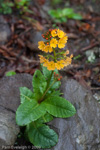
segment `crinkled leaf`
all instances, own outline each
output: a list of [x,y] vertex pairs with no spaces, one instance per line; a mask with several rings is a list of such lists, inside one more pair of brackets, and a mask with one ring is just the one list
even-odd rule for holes
[[20,87],[20,95],[21,103],[23,103],[27,100],[28,101],[30,101],[34,99],[34,94],[31,90],[26,87]]
[[28,131],[28,136],[30,141],[35,147],[40,148],[50,148],[55,145],[56,145],[56,144],[58,141],[58,136],[54,130],[50,129],[47,125],[41,124],[40,126],[36,126],[36,124],[32,123],[31,123],[29,128]]
[[[50,78],[52,71],[48,70],[47,67],[45,67],[41,64],[42,71],[44,76],[46,79],[47,80]],[[53,71],[56,72],[58,75],[59,73],[57,69],[56,69]],[[53,77],[54,79],[54,76]],[[52,78],[52,80],[53,80],[53,79]]]
[[[51,92],[50,91],[47,93],[44,99],[47,99],[49,97],[59,96],[63,94],[64,93],[60,93],[60,90],[55,91]],[[50,92],[50,93],[49,94],[49,92]]]
[[53,91],[50,95],[49,97],[59,96],[63,94],[59,92],[61,91],[59,90],[55,91]]
[[[54,85],[50,88],[50,90],[54,90],[59,88],[61,84],[61,82],[60,81],[56,81]],[[52,82],[51,83],[52,85]]]
[[46,89],[47,83],[44,76],[42,74],[39,70],[36,70],[33,77],[32,83],[34,91],[35,97],[38,101],[42,96]]
[[[45,67],[42,65],[41,64],[43,74],[45,78],[47,81],[48,83],[48,80],[51,76],[52,71],[50,71]],[[49,89],[51,90],[58,89],[60,87],[61,83],[62,82],[58,81]],[[53,73],[49,87],[51,85],[54,80],[54,75]],[[57,73],[55,74],[59,74],[58,70],[56,69],[53,71]]]
[[41,64],[42,71],[44,76],[47,81],[49,77],[50,78],[52,71],[50,71],[46,68],[48,67],[45,67]]
[[53,116],[48,113],[46,113],[46,114],[35,121],[37,123],[46,123],[51,121],[52,119],[53,121]]
[[69,117],[73,116],[76,112],[76,111],[74,107],[70,102],[63,98],[58,96],[53,96],[55,97],[50,97],[46,99],[43,103],[45,104],[45,109],[46,107],[47,112],[56,117],[66,118]]
[[[60,81],[56,81],[50,89],[52,91],[59,88],[61,84],[61,82]],[[54,74],[51,79],[50,86],[54,81]],[[57,73],[57,72],[56,71],[56,73]],[[58,72],[58,74],[59,74],[59,73]]]
[[46,112],[44,105],[41,104],[43,103],[39,104],[38,104],[36,100],[31,100],[33,101],[26,101],[19,106],[16,113],[16,121],[18,125],[23,126],[31,122],[36,120],[45,114]]

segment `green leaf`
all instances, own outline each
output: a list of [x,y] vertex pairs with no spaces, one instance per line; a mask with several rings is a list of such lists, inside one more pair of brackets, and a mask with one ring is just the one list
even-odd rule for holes
[[52,72],[53,71],[50,71],[46,68],[48,67],[45,67],[41,64],[42,71],[44,76],[47,81],[49,77],[50,79],[50,76]]
[[59,7],[57,10],[54,11],[58,14],[58,18],[64,17],[62,15],[62,11]]
[[[56,81],[54,85],[53,83],[53,86],[49,89],[52,91],[59,88],[61,84],[61,82],[60,81]],[[54,73],[51,79],[50,86],[54,80]],[[55,70],[54,72],[56,72],[56,74],[59,74],[58,71]]]
[[55,21],[53,22],[58,23],[62,23],[62,22],[61,18],[58,18],[53,20]]
[[[45,78],[47,80],[50,78],[52,71],[50,71],[46,68],[48,67],[45,67],[41,64],[42,71]],[[54,72],[59,73],[57,69],[55,69]],[[54,76],[53,77],[54,79]]]
[[73,19],[80,20],[82,19],[82,16],[80,14],[74,13],[73,12],[72,17]]
[[38,101],[42,96],[46,89],[47,83],[45,78],[39,70],[36,70],[33,77],[32,83],[34,91],[35,97]]
[[[68,18],[76,19],[77,20],[81,20],[82,18],[82,16],[80,14],[76,13],[73,12],[75,11],[71,8],[65,8],[63,9],[51,10],[47,13],[49,13],[49,15],[52,15],[50,16],[56,19],[53,21],[61,23],[63,22],[67,22],[67,19]],[[67,17],[67,18],[66,18],[66,17]]]
[[55,145],[56,145],[56,144],[58,141],[58,136],[54,130],[50,129],[47,125],[41,124],[40,126],[36,126],[36,124],[32,124],[34,123],[30,124],[30,126],[28,132],[28,136],[31,143],[37,148],[50,148]]
[[41,104],[38,104],[36,100],[31,100],[33,101],[26,101],[19,106],[16,113],[16,121],[18,125],[22,126],[26,125],[31,122],[36,120],[42,116],[46,113],[45,106]]
[[47,113],[46,114],[35,121],[35,122],[40,124],[41,123],[46,123],[51,121],[52,119],[53,121],[53,116]]
[[74,107],[70,102],[63,98],[58,96],[53,96],[55,97],[50,97],[46,99],[43,103],[45,104],[45,109],[46,107],[47,112],[56,117],[66,118],[69,117],[73,116],[76,112],[76,111]]
[[66,8],[62,9],[62,16],[68,16],[72,14],[73,13],[73,9],[69,8]]
[[72,59],[76,60],[81,58],[82,57],[80,54],[76,56]]
[[55,91],[51,92],[51,91],[47,93],[44,99],[47,99],[49,97],[59,96],[63,94],[64,93],[60,93],[60,90]]
[[59,92],[61,91],[60,90],[56,90],[58,91],[53,91],[50,96],[50,97],[59,96],[63,94]]
[[34,93],[29,89],[26,87],[20,87],[20,95],[21,103],[24,103],[26,101],[30,101],[34,99],[35,97]]
[[52,91],[59,88],[61,84],[61,82],[60,81],[56,81],[54,85],[49,89],[52,90]]
[[12,71],[10,71],[6,73],[6,76],[11,76],[16,75],[16,72]]
[[5,4],[7,5],[5,6],[12,7],[14,6],[14,3],[10,2],[6,2]]
[[67,18],[66,17],[62,17],[61,20],[61,22],[67,22]]
[[[46,66],[45,68],[43,65],[41,65],[43,74],[45,78],[47,81],[47,83],[51,75],[52,71],[49,71]],[[50,90],[54,90],[59,88],[61,84],[60,80],[59,82],[58,80],[50,89]],[[53,73],[49,87],[51,85],[54,80],[54,75]],[[59,74],[59,73],[57,69],[56,69],[53,71],[57,73],[55,74]]]
[[60,16],[59,11],[57,10],[49,10],[48,13],[51,17],[55,18],[59,18]]

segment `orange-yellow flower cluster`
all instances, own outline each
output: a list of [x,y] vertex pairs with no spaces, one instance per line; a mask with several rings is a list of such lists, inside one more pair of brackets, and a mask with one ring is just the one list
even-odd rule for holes
[[[51,49],[52,48],[56,48],[58,45],[58,48],[64,48],[66,43],[67,43],[68,38],[66,34],[61,30],[57,29],[53,29],[50,33],[48,31],[48,36],[45,36],[45,39],[48,40],[50,39],[49,43],[47,41],[47,43],[46,43],[42,41],[41,41],[37,44],[39,45],[38,48],[43,51],[47,53],[47,52],[51,52],[54,50],[49,50],[47,49],[46,44],[48,43],[50,48]],[[52,39],[50,38],[53,37]],[[44,35],[43,36],[44,38]]]
[[46,53],[52,53],[48,55],[44,57],[45,56],[39,55],[40,59],[40,63],[43,63],[43,66],[47,67],[48,70],[53,70],[57,69],[59,70],[70,64],[71,64],[72,58],[73,56],[72,55],[69,57],[65,55],[68,55],[69,53],[68,49],[67,51],[61,50],[61,48],[64,48],[66,43],[67,43],[68,38],[66,34],[66,32],[65,34],[62,30],[58,29],[52,29],[54,30],[48,29],[50,30],[41,36],[46,40],[48,41],[42,42],[44,41],[39,41],[38,44],[38,48]]
[[41,55],[39,55],[40,59],[40,63],[43,63],[43,66],[47,67],[48,70],[56,70],[54,69],[60,70],[64,68],[66,66],[70,65],[71,64],[73,55],[70,55],[70,57],[67,57],[64,59],[56,61],[58,62],[50,61],[43,56]]

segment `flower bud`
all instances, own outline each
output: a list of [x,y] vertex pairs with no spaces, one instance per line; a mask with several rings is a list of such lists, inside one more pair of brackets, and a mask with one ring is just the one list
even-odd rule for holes
[[58,81],[60,81],[60,78],[58,78]]
[[62,79],[62,76],[60,76],[60,79]]

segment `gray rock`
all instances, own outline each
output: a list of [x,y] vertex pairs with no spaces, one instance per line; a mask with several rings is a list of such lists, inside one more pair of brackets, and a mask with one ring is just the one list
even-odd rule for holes
[[27,74],[17,74],[17,75],[9,77],[5,77],[0,80],[0,148],[2,148],[4,146],[10,145],[10,146],[14,144],[16,139],[19,132],[19,128],[16,124],[15,117],[16,108],[17,109],[20,103],[20,98],[19,87],[21,87],[25,86],[29,88],[33,87],[32,86],[32,76]]
[[43,41],[44,39],[42,37],[42,33],[33,29],[29,31],[29,35],[30,35],[28,39],[30,39],[26,41],[26,42],[27,47],[31,48],[29,49],[33,51],[38,51],[39,50],[38,47],[38,43],[39,41]]
[[17,135],[19,132],[19,128],[16,124],[15,119],[15,114],[10,111],[7,110],[0,106],[0,148],[4,148],[2,147],[8,145],[13,145],[16,139]]
[[50,150],[100,150],[100,105],[92,96],[91,92],[86,90],[80,84],[74,80],[67,80],[65,77],[62,82],[62,84],[61,89],[64,94],[64,97],[68,100],[75,106],[77,111],[76,115],[68,119],[63,119],[57,118],[53,120],[53,121],[48,124],[50,124],[52,128],[56,128],[58,132],[59,136],[59,140],[57,145],[53,148]]
[[0,15],[0,43],[1,45],[6,43],[8,39],[11,35],[11,30],[8,24],[2,15]]

